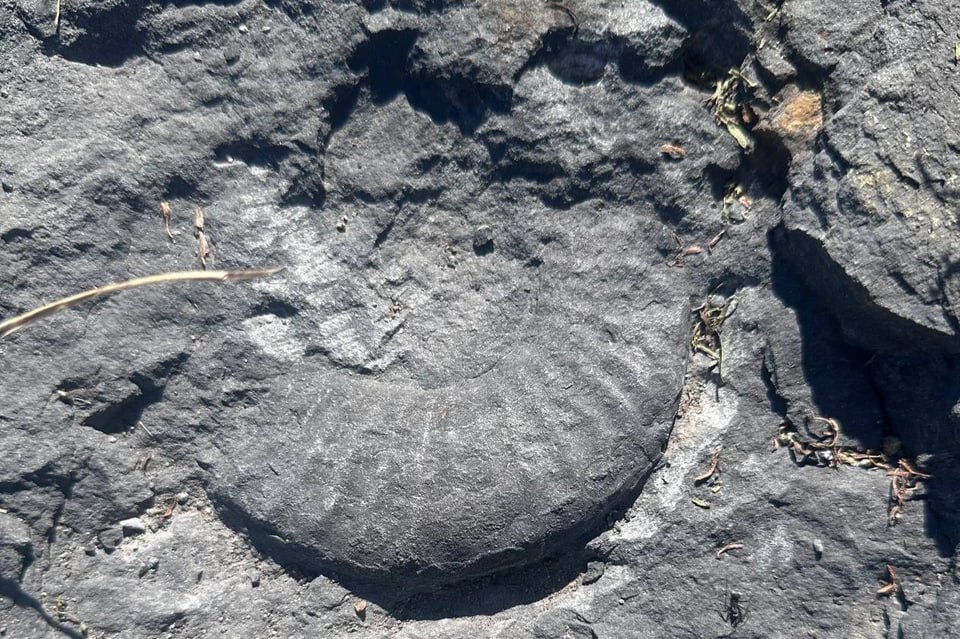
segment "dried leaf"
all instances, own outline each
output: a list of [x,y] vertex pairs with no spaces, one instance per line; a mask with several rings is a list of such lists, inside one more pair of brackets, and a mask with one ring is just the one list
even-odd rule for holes
[[725,120],[724,123],[728,131],[735,139],[741,147],[749,152],[753,149],[754,143],[752,137],[745,127],[735,121]]
[[719,451],[713,453],[710,467],[705,472],[694,478],[695,483],[704,482],[714,475],[719,470],[720,460],[720,454]]
[[659,152],[674,159],[682,159],[686,157],[687,153],[684,148],[670,143],[666,143],[659,148]]
[[203,269],[205,270],[207,266],[206,262],[208,258],[210,258],[212,254],[210,247],[205,234],[201,231],[198,235],[199,240],[198,251],[199,260]]
[[168,202],[162,201],[160,204],[161,215],[164,221],[165,232],[170,240],[173,241],[173,234],[170,228],[170,207]]

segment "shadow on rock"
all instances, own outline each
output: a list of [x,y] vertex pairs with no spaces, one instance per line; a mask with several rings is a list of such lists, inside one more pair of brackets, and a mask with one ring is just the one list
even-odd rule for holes
[[944,556],[952,556],[960,538],[960,357],[920,326],[912,335],[907,321],[876,306],[870,307],[861,290],[826,255],[818,256],[810,241],[779,229],[770,236],[775,257],[773,289],[796,314],[801,334],[803,375],[811,391],[811,406],[823,415],[839,419],[845,434],[857,439],[861,447],[884,451],[893,463],[903,458],[931,477],[921,482],[925,490],[907,494],[907,502],[924,500],[927,506],[926,531]]

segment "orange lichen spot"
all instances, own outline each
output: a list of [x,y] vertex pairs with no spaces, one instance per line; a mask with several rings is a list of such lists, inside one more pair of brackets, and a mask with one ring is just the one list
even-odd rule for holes
[[787,136],[805,140],[810,139],[819,131],[823,124],[822,105],[822,97],[819,93],[811,91],[804,91],[798,93],[786,102],[782,111],[776,119],[776,126]]

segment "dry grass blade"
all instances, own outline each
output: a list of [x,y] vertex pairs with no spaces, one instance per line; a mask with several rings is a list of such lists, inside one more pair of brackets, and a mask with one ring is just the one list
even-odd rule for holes
[[280,268],[240,271],[187,271],[166,273],[128,280],[85,291],[56,301],[15,317],[0,322],[0,339],[36,321],[90,299],[121,291],[144,286],[169,282],[200,281],[238,281],[269,276],[279,272]]

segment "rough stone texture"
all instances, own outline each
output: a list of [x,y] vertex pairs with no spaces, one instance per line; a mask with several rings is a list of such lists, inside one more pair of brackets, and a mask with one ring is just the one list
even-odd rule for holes
[[[430,1],[174,3],[0,1],[0,272],[0,315],[9,316],[72,292],[137,275],[199,267],[193,209],[202,206],[216,269],[283,265],[282,275],[248,284],[163,286],[129,292],[71,309],[0,341],[0,636],[320,636],[418,637],[955,636],[960,609],[956,554],[960,533],[960,345],[957,332],[957,38],[960,10],[940,2],[611,2]],[[772,443],[784,421],[811,438],[823,428],[816,415],[841,422],[840,446],[886,451],[929,472],[891,526],[890,477],[878,469],[798,463]],[[709,97],[731,67],[741,70],[752,109],[750,153],[715,120]],[[722,327],[722,368],[689,343],[702,303],[736,303]],[[898,573],[902,591],[878,596],[889,565]],[[698,481],[719,450],[721,475]],[[170,241],[159,213],[161,200],[171,204]]]

